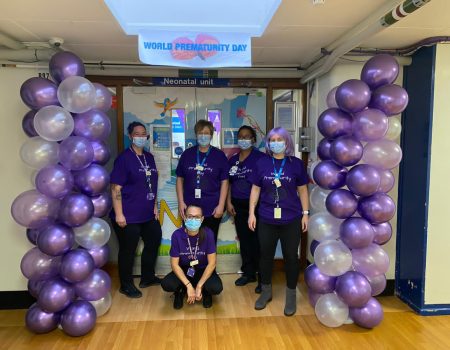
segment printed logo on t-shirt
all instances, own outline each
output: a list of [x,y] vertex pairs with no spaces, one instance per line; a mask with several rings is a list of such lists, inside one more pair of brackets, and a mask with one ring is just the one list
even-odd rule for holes
[[[285,181],[290,183],[294,180],[289,176],[284,176],[284,174],[286,173],[282,172],[280,178],[280,180]],[[270,176],[265,175],[263,178],[263,180],[267,180],[272,181],[275,179],[275,173],[273,172],[271,172]]]

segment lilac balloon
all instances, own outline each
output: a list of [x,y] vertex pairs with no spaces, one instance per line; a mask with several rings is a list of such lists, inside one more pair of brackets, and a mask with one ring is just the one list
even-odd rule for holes
[[345,185],[346,178],[347,174],[347,169],[329,160],[320,162],[314,169],[313,174],[314,181],[321,187],[327,189],[336,189],[341,187]]
[[395,58],[390,55],[384,54],[378,54],[373,57],[366,62],[362,69],[361,74],[361,80],[368,84],[371,89],[375,89],[383,85],[389,84],[393,83],[396,79],[399,73],[399,65]]
[[90,198],[83,194],[70,194],[63,199],[61,203],[61,209],[59,215],[59,220],[66,225],[72,227],[77,227],[82,225],[86,223],[93,215],[94,211],[94,207]]
[[316,304],[319,299],[323,294],[312,292],[314,291],[308,290],[308,297],[309,303],[314,309]]
[[379,169],[380,179],[380,185],[378,189],[378,192],[382,192],[387,193],[393,189],[395,182],[395,178],[393,174],[390,170],[385,170]]
[[111,131],[111,123],[108,116],[101,110],[92,109],[80,114],[75,114],[74,117],[75,126],[74,129],[74,134],[78,136],[82,136],[92,141],[97,140],[103,140],[107,139]]
[[377,109],[368,108],[356,114],[355,114],[353,122],[353,135],[358,139],[362,141],[374,141],[379,139],[385,136],[389,128],[389,124],[387,116],[381,111]]
[[109,160],[111,155],[110,152],[109,148],[104,141],[92,141],[91,144],[93,148],[94,152],[94,156],[93,163],[95,163],[101,165],[105,165]]
[[36,303],[29,308],[26,314],[25,319],[25,324],[28,330],[34,333],[40,334],[47,333],[57,328],[60,320],[60,315],[57,313],[48,313],[39,308]]
[[369,282],[365,276],[358,272],[350,271],[337,278],[336,285],[336,292],[339,297],[350,307],[361,307],[365,305],[371,297],[372,290]]
[[54,222],[58,215],[59,205],[59,201],[42,194],[35,190],[30,190],[22,193],[14,200],[11,206],[11,215],[18,224],[31,229],[38,229],[46,226]]
[[399,145],[393,141],[382,139],[381,140],[373,141],[366,144],[364,148],[363,156],[362,160],[364,163],[372,165],[382,169],[391,169],[396,167],[400,162],[402,158],[402,151]]
[[96,90],[96,103],[94,107],[96,109],[106,112],[111,108],[112,102],[112,95],[110,91],[103,85],[98,83],[93,83],[94,86]]
[[340,229],[340,237],[343,242],[351,249],[357,249],[364,248],[368,246],[372,243],[374,236],[374,230],[372,226],[368,221],[363,218],[351,217],[346,220],[341,224]]
[[393,84],[388,84],[390,85],[385,85],[378,88],[372,93],[372,97],[370,103],[370,107],[379,109],[384,112],[387,116],[391,116],[402,113],[406,107],[408,103],[408,94],[405,89],[397,85]]
[[392,219],[395,214],[396,207],[394,202],[391,197],[383,193],[377,193],[371,196],[363,198],[360,198],[358,205],[358,210],[359,214],[373,224],[380,224],[388,221]]
[[314,255],[315,250],[320,243],[320,241],[314,240],[312,240],[310,244],[310,252],[313,257]]
[[85,68],[83,63],[81,59],[76,55],[71,52],[67,51],[63,51],[55,54],[51,57],[49,64],[49,68],[50,74],[54,80],[58,83],[62,81],[66,78],[72,76],[85,76]]
[[26,235],[28,240],[31,244],[36,245],[37,243],[37,239],[40,232],[40,230],[36,229],[27,229],[26,231]]
[[384,245],[385,244],[391,239],[392,235],[392,227],[390,223],[389,222],[385,222],[385,223],[378,224],[372,225],[372,226],[374,230],[374,235],[373,242],[380,245]]
[[372,296],[376,296],[380,294],[385,290],[387,282],[385,274],[381,274],[370,278],[368,278],[368,280],[371,286],[372,291],[371,294]]
[[66,226],[62,225],[50,225],[41,231],[38,237],[37,242],[37,247],[44,253],[49,255],[54,256],[62,255],[69,251],[73,245],[75,241],[74,236],[72,229]]
[[36,176],[35,181],[37,190],[42,193],[50,197],[59,199],[64,197],[71,192],[74,185],[74,180],[72,175],[70,171],[60,165],[53,165],[40,169]]
[[94,206],[94,217],[96,217],[100,218],[105,216],[111,211],[112,207],[112,198],[110,193],[109,192],[105,192],[95,197],[91,197],[92,202]]
[[104,192],[107,188],[109,184],[110,177],[108,173],[105,168],[100,165],[92,164],[85,169],[75,172],[74,173],[74,179],[76,187],[83,193],[89,196],[95,196],[99,195]]
[[336,102],[336,92],[338,88],[338,86],[332,88],[327,95],[326,99],[326,103],[329,109],[330,108],[339,108]]
[[378,275],[384,274],[388,271],[389,267],[389,259],[388,255],[379,245],[372,243],[368,247],[360,249],[352,249],[353,266],[355,270],[365,275],[368,279]]
[[351,79],[342,83],[338,88],[335,95],[337,105],[346,112],[350,113],[354,113],[359,112],[366,108],[370,101],[371,96],[371,92],[369,86],[364,82],[360,80],[355,79]]
[[360,308],[350,308],[349,313],[350,318],[355,322],[358,326],[366,328],[373,328],[380,324],[383,319],[383,310],[381,305],[375,298],[371,297],[367,303],[367,304]]
[[333,292],[335,288],[336,277],[327,276],[321,272],[315,264],[310,264],[306,269],[304,275],[306,285],[314,292],[324,294]]
[[85,300],[92,301],[97,300],[102,298],[110,291],[111,287],[111,280],[109,275],[104,271],[100,269],[94,269],[92,273],[88,277],[82,281],[75,284],[76,294],[81,298]]
[[20,267],[23,275],[29,279],[36,280],[44,280],[49,279],[57,275],[59,270],[60,262],[61,261],[60,257],[55,257],[42,253],[36,246],[27,252],[22,258]]
[[22,122],[22,128],[25,133],[28,137],[31,137],[38,136],[38,134],[35,129],[34,126],[34,117],[37,111],[31,110],[24,115]]
[[375,193],[379,188],[381,180],[380,175],[377,169],[371,165],[365,164],[360,164],[353,167],[348,173],[346,179],[346,184],[350,191],[359,196],[369,196]]
[[37,302],[38,306],[43,310],[47,312],[57,312],[61,311],[67,307],[75,298],[75,293],[74,289],[72,285],[66,282],[61,279],[55,279],[44,284],[39,294]]
[[95,266],[96,268],[100,268],[102,267],[108,262],[109,258],[110,250],[109,246],[106,244],[98,248],[95,248],[87,250],[94,260]]
[[329,213],[336,217],[340,219],[345,219],[353,215],[357,209],[358,203],[356,198],[350,191],[342,189],[336,189],[331,192],[328,196],[326,200],[326,207]]
[[76,337],[85,335],[91,331],[95,327],[97,315],[95,309],[93,305],[87,301],[77,300],[70,305],[61,315],[61,326],[63,331],[67,334],[71,336]]
[[324,111],[319,117],[317,123],[318,128],[320,132],[323,136],[327,138],[334,139],[340,136],[351,135],[352,131],[352,117],[348,114],[341,110],[337,108],[331,108]]
[[49,80],[44,78],[38,77],[34,77],[25,81],[22,85],[20,91],[20,95],[24,103],[31,109],[37,110],[43,107],[51,105],[58,105],[57,92],[57,88],[56,84]]
[[95,263],[92,257],[89,252],[83,249],[74,249],[66,254],[63,258],[61,263],[60,272],[62,278],[69,282],[74,283],[82,281],[88,277],[93,271],[95,267]]
[[330,150],[331,145],[333,141],[329,139],[325,138],[318,143],[317,150],[318,155],[321,160],[327,160],[331,159]]
[[71,136],[66,139],[60,144],[59,155],[59,159],[60,163],[68,169],[73,170],[80,170],[88,167],[94,158],[94,150],[89,140],[83,137],[79,136]]
[[335,140],[331,143],[330,152],[331,159],[340,165],[345,166],[350,166],[354,165],[359,162],[362,157],[363,153],[363,147],[361,143],[357,139],[352,136],[341,136]]

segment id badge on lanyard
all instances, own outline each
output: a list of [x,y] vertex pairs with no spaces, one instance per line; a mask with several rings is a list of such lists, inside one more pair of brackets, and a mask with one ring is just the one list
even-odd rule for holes
[[211,148],[211,146],[206,153],[205,156],[201,162],[200,161],[200,152],[198,148],[197,149],[197,162],[195,167],[196,173],[196,187],[194,191],[194,198],[196,199],[200,199],[202,198],[201,187],[200,185],[202,172],[204,171],[204,166],[206,162],[206,160],[210,152]]

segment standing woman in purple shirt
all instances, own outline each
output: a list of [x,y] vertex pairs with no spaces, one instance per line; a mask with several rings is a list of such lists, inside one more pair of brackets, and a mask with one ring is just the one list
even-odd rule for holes
[[118,239],[119,247],[118,260],[120,284],[119,292],[131,298],[138,298],[142,296],[141,291],[135,287],[133,280],[132,273],[136,250],[140,238],[142,238],[144,245],[141,258],[141,279],[139,287],[143,288],[160,283],[160,279],[155,276],[155,265],[162,235],[161,227],[158,220],[157,197],[158,174],[153,155],[144,149],[149,137],[144,125],[138,122],[131,122],[128,127],[128,134],[133,144],[121,153],[115,160],[111,176],[111,185],[113,204],[111,215],[113,227]]
[[[252,146],[256,143],[256,133],[254,129],[249,126],[245,125],[239,128],[238,135],[238,144],[241,150],[230,158],[229,162],[230,172],[229,170],[230,190],[227,199],[227,210],[229,214],[233,216],[237,235],[240,243],[240,252],[242,260],[242,276],[235,281],[235,286],[243,286],[251,282],[256,282],[256,274],[259,270],[259,244],[257,231],[253,232],[248,228],[249,206],[249,201],[252,184],[250,179],[258,161],[264,154]],[[259,282],[254,292],[260,293],[261,289]]]
[[210,145],[211,140],[214,130],[212,123],[206,120],[199,120],[195,125],[194,129],[197,139],[197,146],[186,149],[181,156],[176,171],[177,178],[176,183],[176,188],[179,212],[183,220],[185,219],[185,210],[190,205],[195,205],[201,207],[205,218],[202,225],[210,228],[214,234],[214,239],[216,243],[220,224],[224,211],[225,204],[228,191],[228,162],[224,153],[220,150]]
[[285,129],[278,127],[269,132],[266,139],[266,148],[269,155],[261,159],[258,163],[257,168],[252,177],[253,184],[250,197],[250,212],[248,223],[250,230],[256,230],[256,220],[255,209],[259,198],[259,222],[258,231],[261,251],[260,268],[262,291],[260,297],[256,300],[255,309],[260,310],[265,308],[267,303],[272,300],[272,284],[271,286],[273,261],[278,240],[280,240],[285,263],[286,279],[287,284],[284,314],[290,316],[296,313],[296,289],[299,273],[298,249],[300,241],[301,231],[305,232],[308,228],[309,208],[307,185],[308,179],[303,162],[294,156],[294,145],[291,137]]

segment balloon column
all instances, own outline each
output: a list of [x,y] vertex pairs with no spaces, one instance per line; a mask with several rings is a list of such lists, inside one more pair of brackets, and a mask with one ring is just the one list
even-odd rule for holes
[[81,336],[92,330],[98,317],[106,313],[111,305],[110,276],[100,268],[108,261],[109,250],[107,245],[110,235],[110,226],[102,218],[111,209],[112,201],[108,191],[109,174],[102,166],[109,161],[109,151],[105,141],[111,130],[109,118],[105,113],[111,107],[112,95],[103,85],[92,83],[86,78],[84,65],[80,58],[69,52],[58,52],[50,59],[49,68],[53,81],[40,77],[30,78],[22,84],[20,94],[23,101],[31,110],[24,116],[22,124],[25,133],[30,137],[21,147],[20,154],[23,161],[32,168],[36,169],[35,183],[36,189],[23,192],[12,202],[11,213],[17,223],[27,228],[27,239],[36,246],[24,255],[21,262],[21,271],[28,280],[28,291],[38,300],[26,313],[26,327],[34,333],[47,333],[60,325],[63,331],[70,336]]
[[318,118],[318,129],[325,138],[318,144],[317,153],[321,160],[312,164],[310,168],[314,181],[318,186],[311,191],[311,206],[315,213],[310,219],[309,234],[314,239],[310,248],[315,262],[305,270],[305,281],[308,287],[309,299],[320,322],[329,327],[339,327],[350,319],[360,327],[373,328],[383,320],[383,311],[381,305],[374,297],[382,292],[386,285],[386,273],[389,267],[389,256],[380,246],[388,242],[393,232],[389,220],[393,218],[396,208],[393,200],[387,193],[394,187],[394,177],[391,170],[398,165],[402,157],[401,147],[393,141],[399,136],[401,129],[400,121],[393,116],[402,112],[408,104],[408,94],[403,88],[393,83],[398,76],[399,66],[395,59],[388,55],[376,55],[363,66],[360,80],[352,79],[331,90],[327,97],[328,108]]

